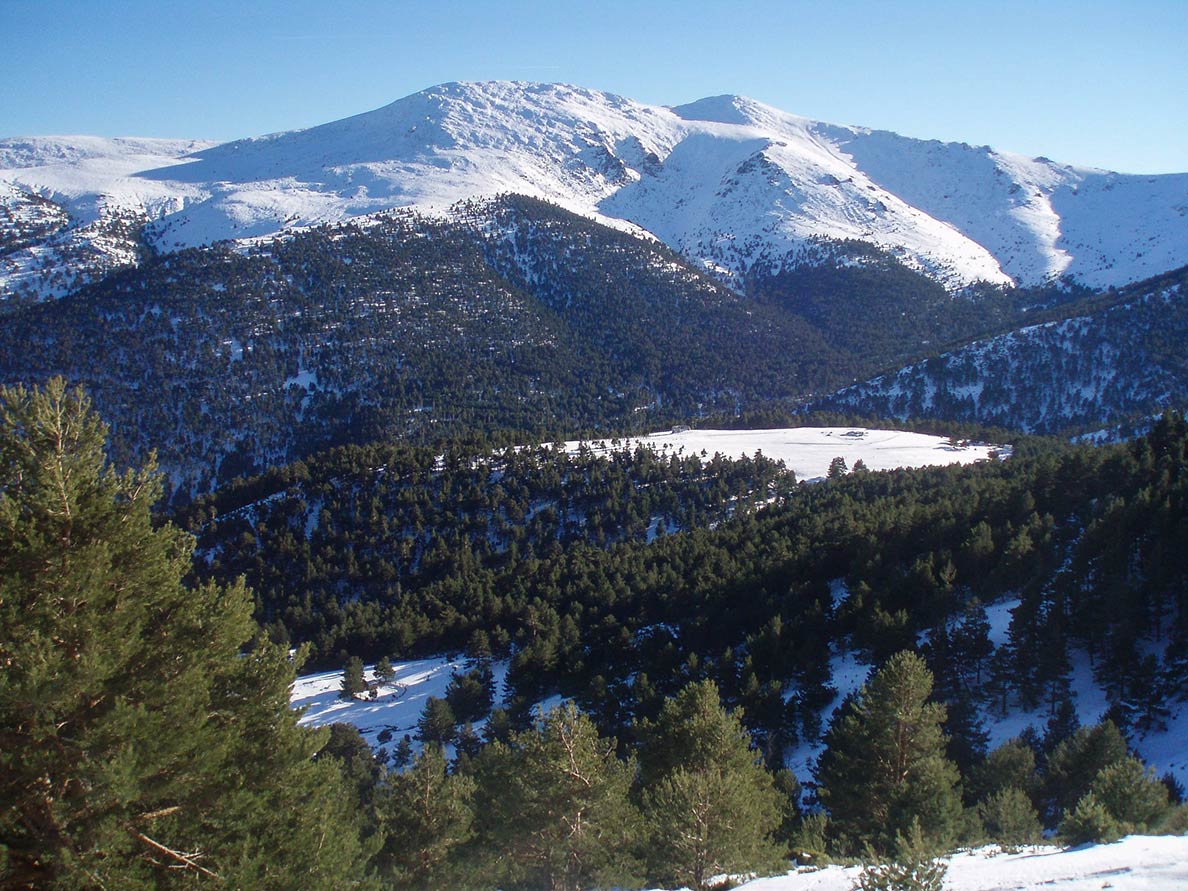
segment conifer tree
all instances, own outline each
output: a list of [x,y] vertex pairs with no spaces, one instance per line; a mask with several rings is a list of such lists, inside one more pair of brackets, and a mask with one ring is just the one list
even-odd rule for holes
[[976,810],[988,839],[1001,845],[1022,845],[1037,841],[1042,836],[1042,826],[1031,800],[1023,790],[1015,787],[1007,787],[994,792],[980,802]]
[[388,656],[383,656],[376,664],[374,669],[377,679],[385,683],[390,683],[395,677],[396,671]]
[[456,733],[456,720],[453,712],[446,700],[428,696],[421,716],[418,720],[417,727],[417,737],[424,743],[448,744],[453,741]]
[[986,759],[971,770],[967,790],[970,803],[976,803],[1009,789],[1016,789],[1025,793],[1032,800],[1037,792],[1036,762],[1034,750],[1020,739],[1014,737],[990,752]]
[[154,526],[149,510],[162,491],[152,467],[120,474],[108,467],[104,450],[106,431],[84,395],[55,378],[44,390],[0,389],[0,727],[0,886],[8,888],[131,889],[211,886],[271,889],[354,887],[366,858],[336,764],[311,760],[329,734],[299,728],[287,700],[294,669],[286,650],[256,636],[248,593],[240,586],[185,586],[193,542],[172,525]]
[[592,721],[569,702],[539,718],[532,729],[511,735],[510,743],[492,742],[476,760],[478,840],[470,860],[480,874],[502,887],[573,891],[600,886],[633,884],[637,867],[633,852],[638,833],[638,813],[628,798],[636,766],[617,758],[614,741],[600,737]]
[[1102,770],[1127,758],[1128,751],[1125,739],[1113,722],[1106,721],[1090,727],[1081,727],[1070,737],[1057,745],[1048,758],[1046,769],[1045,786],[1048,815],[1052,824],[1058,822],[1061,816],[1071,811],[1090,790],[1095,779]]
[[364,668],[362,660],[357,655],[349,658],[344,669],[343,678],[341,684],[341,698],[350,700],[366,690],[367,686],[364,675]]
[[728,713],[721,705],[717,687],[709,680],[691,684],[664,704],[655,723],[642,727],[642,770],[645,818],[650,831],[649,874],[654,880],[685,884],[701,890],[709,878],[723,872],[744,872],[776,865],[785,853],[771,840],[784,818],[783,802],[737,714]]
[[377,807],[381,824],[387,838],[378,858],[384,880],[394,888],[412,891],[426,891],[449,886],[457,874],[456,852],[472,836],[474,780],[467,776],[447,773],[445,756],[439,745],[427,744],[408,770],[392,775],[380,793]]
[[894,655],[841,710],[826,735],[826,748],[818,768],[819,796],[830,812],[831,824],[857,851],[868,845],[877,853],[895,853],[896,839],[907,837],[916,821],[926,843],[940,846],[952,838],[961,809],[957,768],[945,758],[946,740],[941,729],[945,716],[945,706],[929,702],[933,679],[922,659],[907,650]]
[[1146,768],[1135,756],[1129,756],[1102,769],[1092,781],[1091,792],[1110,814],[1128,832],[1146,832],[1169,810],[1168,789],[1157,777],[1152,769]]

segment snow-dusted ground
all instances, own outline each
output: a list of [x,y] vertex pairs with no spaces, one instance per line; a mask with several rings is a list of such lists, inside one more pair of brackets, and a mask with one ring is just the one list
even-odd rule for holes
[[780,460],[802,480],[810,481],[826,477],[832,458],[843,457],[849,469],[860,459],[870,471],[961,463],[966,464],[989,459],[992,451],[1002,455],[1010,454],[1008,448],[983,444],[952,444],[948,438],[911,432],[840,427],[823,428],[797,427],[760,430],[728,430],[694,429],[653,433],[643,437],[565,442],[566,451],[576,452],[583,444],[598,451],[627,447],[633,450],[641,444],[662,454],[721,456],[732,458],[753,457],[758,452],[773,460]]
[[[379,748],[378,735],[385,730],[391,731],[391,745],[407,734],[415,738],[417,722],[429,697],[443,698],[453,672],[465,673],[466,660],[462,658],[450,659],[442,657],[394,664],[395,675],[391,682],[380,685],[375,700],[363,696],[350,701],[340,698],[342,670],[300,676],[291,691],[291,706],[304,711],[299,723],[308,726],[321,726],[333,723],[353,724],[373,748]],[[496,662],[492,666],[498,698],[507,670],[507,662]],[[365,680],[374,680],[374,665],[365,668]]]
[[811,121],[740,96],[717,96],[675,108],[648,105],[598,91],[553,83],[444,83],[381,108],[316,127],[213,146],[196,142],[57,137],[0,140],[0,185],[49,197],[82,222],[122,210],[149,217],[156,246],[166,251],[226,239],[250,239],[304,226],[356,218],[400,206],[440,213],[463,199],[513,192],[541,197],[620,228],[649,231],[702,266],[735,275],[805,245],[810,236],[860,239],[888,249],[910,264],[953,286],[979,280],[1033,284],[1065,273],[1098,288],[1133,281],[1188,263],[1188,174],[1130,176],[975,148]]
[[[1188,888],[1188,837],[1154,837],[1132,836],[1113,844],[1080,847],[1068,850],[1050,846],[1028,847],[1011,854],[992,847],[957,854],[950,858],[944,887],[950,891],[1030,891],[1043,888],[1047,891],[1183,891]],[[852,891],[860,871],[858,867],[831,867],[756,880],[740,886],[747,891]]]

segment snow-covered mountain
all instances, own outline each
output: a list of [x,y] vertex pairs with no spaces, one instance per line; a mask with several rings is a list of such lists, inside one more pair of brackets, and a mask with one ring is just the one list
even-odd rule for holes
[[[1032,284],[1067,275],[1093,288],[1123,284],[1188,263],[1188,174],[1133,176],[1075,167],[962,144],[921,141],[890,133],[815,122],[742,97],[720,96],[677,107],[650,106],[606,93],[564,85],[496,82],[445,84],[378,109],[321,126],[227,143],[66,137],[0,140],[0,211],[6,218],[0,289],[9,294],[24,281],[35,297],[60,293],[46,271],[62,259],[113,265],[130,262],[131,222],[112,237],[110,220],[148,221],[147,238],[158,249],[170,250],[225,239],[252,238],[403,206],[442,211],[464,199],[513,191],[539,197],[619,227],[647,231],[702,265],[733,278],[759,263],[775,264],[809,237],[855,238],[876,244],[952,286],[978,280]],[[9,238],[11,228],[42,237]],[[89,246],[95,257],[77,257],[79,245]]]

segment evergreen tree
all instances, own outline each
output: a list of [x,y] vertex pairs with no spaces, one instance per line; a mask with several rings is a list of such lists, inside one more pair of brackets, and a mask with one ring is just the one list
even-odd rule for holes
[[453,741],[456,733],[456,719],[450,705],[446,700],[428,696],[421,716],[418,720],[417,727],[417,736],[424,744],[434,743],[440,745],[446,745]]
[[350,657],[345,665],[341,687],[341,698],[351,700],[367,690],[367,686],[364,675],[364,668],[362,660],[358,657]]
[[1100,770],[1091,784],[1091,792],[1126,832],[1145,832],[1157,823],[1169,810],[1168,788],[1157,778],[1153,769],[1144,769],[1143,763],[1131,755]]
[[943,891],[948,866],[945,862],[930,856],[928,843],[924,839],[918,823],[913,821],[907,834],[898,836],[895,846],[897,853],[893,860],[866,864],[860,874],[854,891]]
[[1078,802],[1076,806],[1062,821],[1059,828],[1061,837],[1067,844],[1074,845],[1086,843],[1106,843],[1116,841],[1124,835],[1126,830],[1109,812],[1107,808],[1090,792],[1083,796]]
[[447,773],[445,756],[440,746],[427,743],[408,770],[391,776],[380,794],[377,806],[382,827],[387,838],[378,858],[385,882],[394,888],[410,891],[432,891],[437,888],[449,887],[457,875],[456,853],[472,835],[474,780],[467,776]]
[[1049,817],[1053,826],[1066,813],[1072,810],[1090,790],[1097,775],[1104,769],[1127,758],[1128,751],[1125,739],[1112,722],[1106,721],[1091,727],[1081,727],[1070,737],[1056,746],[1048,758],[1044,785]]
[[1019,738],[1009,740],[990,752],[985,761],[975,766],[970,773],[967,792],[970,803],[978,803],[1006,790],[1015,789],[1023,791],[1031,801],[1037,792],[1036,762],[1034,750]]
[[397,770],[402,770],[411,764],[414,758],[414,753],[410,736],[406,733],[399,741],[392,755],[393,764]]
[[961,810],[957,768],[945,758],[946,740],[941,729],[945,716],[945,706],[929,702],[933,678],[920,657],[906,651],[894,655],[838,714],[826,735],[826,748],[818,767],[819,797],[829,810],[833,827],[854,847],[868,845],[877,852],[894,852],[897,837],[905,837],[917,821],[926,843],[940,845],[952,839]]
[[638,814],[628,798],[636,766],[617,758],[614,741],[600,737],[592,721],[569,703],[539,718],[532,729],[511,735],[510,743],[492,742],[476,760],[478,839],[470,860],[478,872],[501,887],[571,891],[600,886],[632,884],[637,866],[632,852],[638,833]]
[[709,680],[691,684],[663,705],[655,723],[641,727],[642,776],[644,784],[644,811],[650,834],[649,873],[654,880],[682,884],[701,890],[709,878],[723,872],[744,872],[770,867],[780,862],[784,853],[772,840],[787,810],[737,714],[728,713],[721,705],[717,687]]
[[376,664],[374,669],[377,679],[385,683],[389,683],[394,679],[396,672],[388,656],[383,656]]
[[1011,846],[1033,843],[1042,837],[1042,826],[1035,808],[1027,794],[1022,789],[1011,786],[993,792],[979,803],[977,810],[987,839],[999,844]]
[[985,728],[978,703],[965,687],[961,686],[946,705],[947,715],[943,728],[948,738],[946,753],[949,759],[954,762],[962,775],[966,775],[985,758],[989,735]]
[[367,860],[338,766],[311,759],[330,734],[300,728],[288,703],[294,668],[286,650],[256,636],[248,593],[241,587],[185,586],[193,542],[175,526],[154,524],[149,510],[162,491],[152,467],[119,475],[108,466],[104,451],[105,430],[83,394],[54,379],[44,390],[0,389],[0,666],[0,885],[10,888],[135,889],[210,886],[274,889],[354,887]]

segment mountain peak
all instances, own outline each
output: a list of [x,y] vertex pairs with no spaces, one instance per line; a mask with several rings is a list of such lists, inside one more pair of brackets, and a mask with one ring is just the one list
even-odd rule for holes
[[[1188,235],[1182,208],[1188,175],[1129,177],[1032,161],[993,151],[817,122],[739,95],[724,94],[669,108],[571,84],[518,81],[460,81],[438,84],[377,109],[326,124],[218,145],[104,141],[98,149],[86,140],[0,141],[0,177],[14,193],[51,197],[71,218],[89,222],[128,212],[148,221],[147,236],[161,250],[256,237],[408,206],[439,213],[459,201],[511,192],[541,198],[613,226],[647,231],[696,262],[738,281],[756,264],[777,264],[812,238],[859,239],[889,250],[910,265],[954,287],[981,280],[1035,284],[1068,274],[1090,287],[1123,284],[1188,263]],[[44,265],[32,247],[20,257],[21,276],[36,277]],[[0,270],[0,296],[11,276]],[[79,228],[78,239],[102,246]]]
[[672,107],[672,111],[681,118],[688,121],[699,121],[745,125],[753,122],[744,111],[745,105],[751,101],[741,96],[729,94],[703,98],[683,105]]

